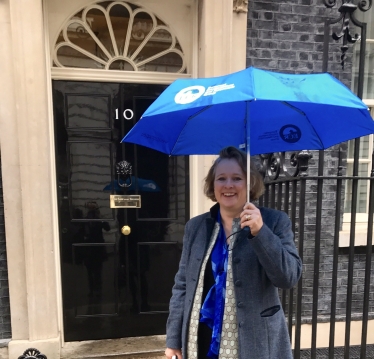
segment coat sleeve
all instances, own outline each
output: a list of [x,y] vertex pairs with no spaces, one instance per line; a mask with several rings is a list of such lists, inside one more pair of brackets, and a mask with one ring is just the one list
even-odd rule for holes
[[183,241],[183,248],[178,271],[175,277],[175,282],[172,291],[172,296],[169,305],[169,314],[166,327],[166,346],[169,348],[178,349],[182,349],[182,335],[183,315],[185,306],[186,286],[186,266],[187,266],[191,243],[190,237],[191,223],[187,221]]
[[277,287],[284,289],[289,289],[296,285],[301,276],[302,270],[302,263],[297,250],[293,241],[294,235],[292,231],[291,222],[286,213],[277,210],[278,216],[272,231],[265,223],[256,236],[251,236],[249,239],[255,251],[262,266],[271,282]]

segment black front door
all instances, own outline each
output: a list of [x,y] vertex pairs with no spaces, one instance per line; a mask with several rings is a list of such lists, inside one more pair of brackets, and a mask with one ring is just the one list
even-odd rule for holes
[[[133,126],[145,110],[164,89],[161,85],[100,83],[53,81],[53,90],[60,241],[65,340],[70,341],[164,334],[171,291],[181,252],[184,226],[189,215],[188,157],[171,157],[145,147],[120,143],[121,139]],[[110,208],[110,195],[140,195],[142,208]],[[131,167],[131,173],[118,177],[116,171],[116,165],[125,160]]]

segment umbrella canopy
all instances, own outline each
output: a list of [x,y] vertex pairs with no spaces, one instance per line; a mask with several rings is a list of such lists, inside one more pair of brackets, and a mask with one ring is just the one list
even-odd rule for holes
[[342,83],[329,74],[286,74],[267,71],[251,67],[244,70],[221,77],[177,80],[168,87],[147,110],[122,141],[146,146],[170,155],[217,154],[221,148],[231,145],[240,148],[247,147],[247,151],[252,155],[265,153],[302,150],[321,150],[351,139],[374,133],[374,123],[366,105]]
[[146,111],[138,122],[121,141],[145,146],[172,155],[217,154],[223,147],[230,146],[246,149],[247,155],[247,200],[250,201],[250,155],[277,152],[305,150],[322,150],[344,141],[374,133],[374,122],[365,104],[343,84],[329,74],[286,74],[262,70],[251,67],[244,70],[221,77],[177,80],[168,87]]

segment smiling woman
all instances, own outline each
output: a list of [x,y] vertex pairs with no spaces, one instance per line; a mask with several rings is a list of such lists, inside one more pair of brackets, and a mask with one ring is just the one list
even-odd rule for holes
[[234,215],[234,217],[238,217],[244,205],[246,198],[246,178],[244,173],[237,162],[233,159],[224,159],[216,166],[214,185],[214,192],[216,200],[220,203],[221,211],[225,211]]
[[[223,357],[245,359],[251,355],[257,359],[292,359],[292,354],[285,319],[280,304],[277,288],[292,288],[301,276],[302,265],[293,241],[290,219],[283,212],[266,208],[258,208],[252,203],[246,203],[246,154],[234,147],[228,147],[221,150],[219,156],[211,167],[205,180],[204,193],[213,201],[217,202],[208,213],[192,218],[186,225],[182,256],[174,284],[167,327],[167,342],[166,357],[170,359],[175,356],[179,359],[188,357],[194,359]],[[253,168],[250,173],[251,183],[250,191],[252,200],[258,199],[263,191],[263,182],[258,172]],[[249,227],[250,231],[241,231],[245,227]]]
[[[247,169],[246,164],[247,160],[243,151],[239,151],[232,147],[228,147],[220,151],[220,155],[213,164],[209,170],[205,180],[204,190],[204,194],[210,199],[215,202],[218,200],[215,198],[214,189],[214,185],[215,177],[217,173],[217,166],[224,160],[235,161],[238,167],[237,170],[240,173],[244,173],[247,178]],[[251,187],[250,190],[250,196],[252,200],[257,200],[262,194],[264,190],[264,186],[262,178],[260,174],[255,167],[254,163],[251,163],[250,178]]]

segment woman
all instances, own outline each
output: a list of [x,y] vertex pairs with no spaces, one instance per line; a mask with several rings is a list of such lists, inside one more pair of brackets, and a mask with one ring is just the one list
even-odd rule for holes
[[[204,191],[206,196],[216,202],[209,212],[193,218],[186,224],[182,254],[170,304],[170,310],[167,326],[167,347],[165,354],[167,358],[202,359],[208,358],[231,359],[292,359],[289,337],[284,315],[281,307],[277,288],[292,288],[301,276],[302,264],[294,245],[290,219],[284,212],[266,208],[258,208],[252,203],[246,203],[246,154],[231,146],[222,150],[206,176]],[[251,200],[257,200],[264,190],[262,178],[255,169],[251,167]],[[249,227],[249,231],[241,230],[245,227]]]

